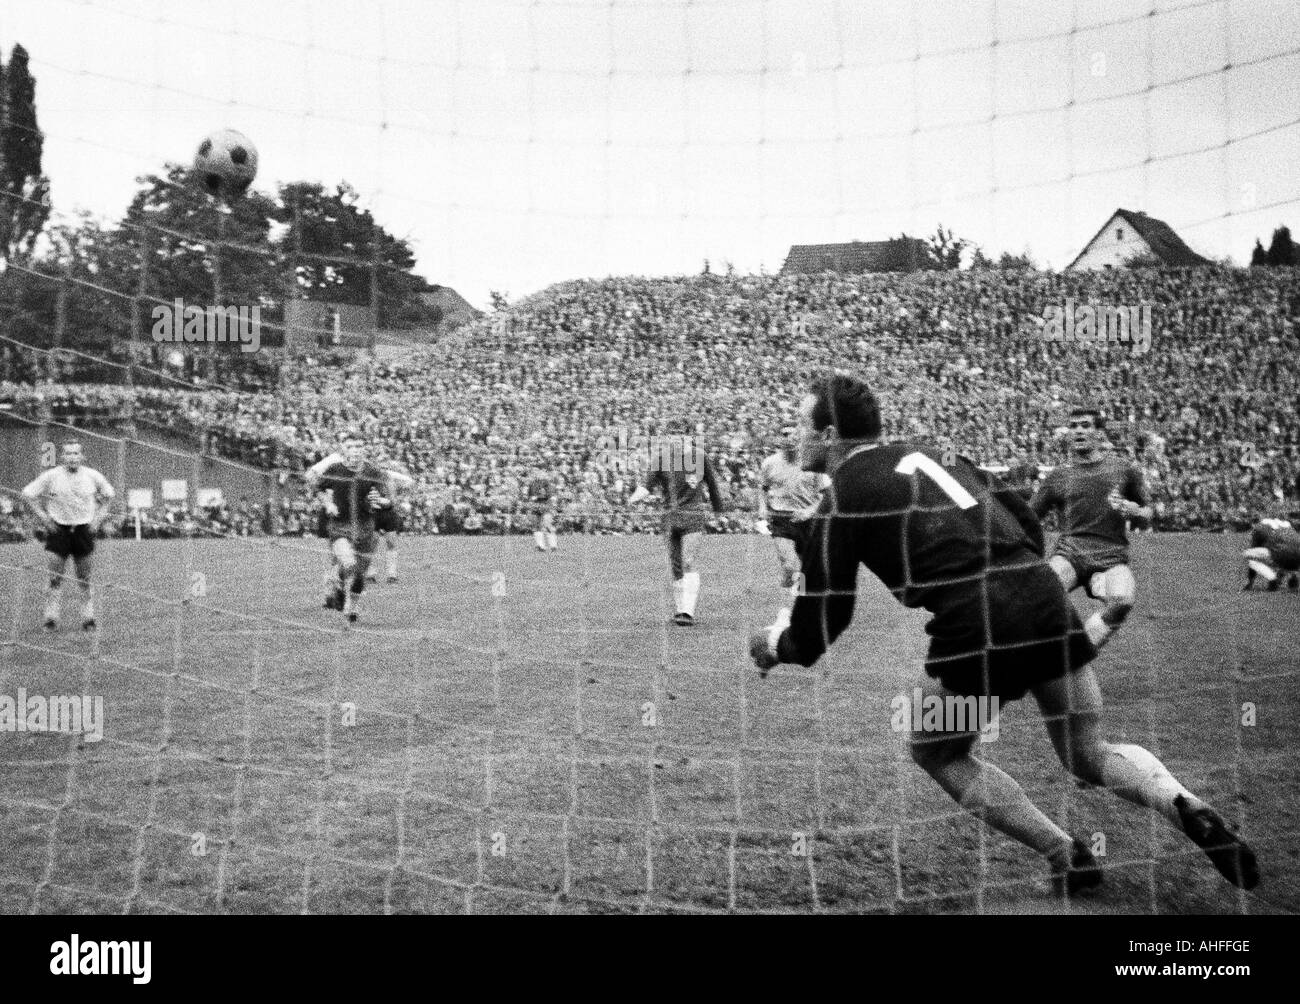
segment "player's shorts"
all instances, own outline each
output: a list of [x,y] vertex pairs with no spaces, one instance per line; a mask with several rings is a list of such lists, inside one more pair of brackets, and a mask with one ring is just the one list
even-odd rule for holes
[[1096,598],[1091,586],[1092,577],[1098,573],[1104,572],[1116,566],[1129,564],[1129,554],[1126,546],[1109,546],[1083,547],[1066,538],[1061,538],[1052,553],[1053,557],[1059,556],[1068,561],[1075,571],[1077,578],[1077,585],[1083,586],[1088,596]]
[[94,539],[89,524],[70,525],[56,524],[56,528],[46,533],[45,550],[62,559],[72,558],[81,560],[94,552]]
[[791,540],[796,546],[796,550],[801,553],[807,541],[810,527],[810,520],[795,520],[790,514],[773,513],[769,515],[768,525],[771,537]]
[[693,533],[702,533],[706,531],[710,516],[709,511],[702,508],[681,508],[665,512],[663,519],[663,528],[665,532],[681,535]]
[[395,507],[390,507],[385,509],[380,509],[376,512],[374,521],[376,531],[381,532],[401,533],[404,529],[404,525],[402,517]]
[[1097,651],[1055,573],[1045,563],[1012,569],[992,569],[983,583],[954,585],[926,630],[933,635],[925,666],[927,674],[940,680],[946,688],[962,695],[995,696],[1004,701],[1019,700],[1034,686],[1076,672],[1094,659]]
[[331,543],[339,539],[345,539],[351,544],[355,552],[361,555],[373,554],[376,549],[376,528],[373,521],[352,521],[329,517],[326,522],[326,535]]

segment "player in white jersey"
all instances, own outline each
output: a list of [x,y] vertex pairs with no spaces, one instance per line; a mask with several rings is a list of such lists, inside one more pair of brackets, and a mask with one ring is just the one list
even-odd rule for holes
[[114,496],[114,490],[100,472],[85,465],[81,445],[70,440],[61,446],[60,466],[46,470],[23,489],[22,495],[28,506],[45,526],[49,577],[46,588],[43,622],[47,630],[57,630],[60,614],[60,593],[67,561],[71,556],[82,595],[81,620],[83,629],[89,631],[96,627],[90,578],[95,534],[108,512],[108,504]]
[[792,447],[786,446],[762,461],[760,468],[760,492],[758,500],[758,531],[773,538],[781,571],[781,584],[793,597],[798,595],[803,546],[806,540],[812,515],[816,512],[829,479],[823,474],[803,470]]

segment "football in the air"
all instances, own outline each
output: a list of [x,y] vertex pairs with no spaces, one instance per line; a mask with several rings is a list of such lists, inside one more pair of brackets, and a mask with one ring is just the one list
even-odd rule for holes
[[210,134],[202,140],[196,152],[193,171],[199,183],[209,194],[231,200],[243,195],[257,174],[258,154],[255,146],[246,136],[232,129],[223,129]]

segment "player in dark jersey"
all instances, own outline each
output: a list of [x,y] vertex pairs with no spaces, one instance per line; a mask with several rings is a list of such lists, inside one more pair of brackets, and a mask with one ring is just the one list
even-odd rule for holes
[[668,436],[655,438],[650,452],[648,473],[629,500],[635,505],[656,489],[662,492],[665,506],[663,525],[667,541],[674,593],[675,609],[673,620],[678,626],[692,626],[700,588],[700,576],[695,569],[701,535],[707,527],[710,502],[714,514],[722,514],[725,505],[712,463],[704,452],[686,432],[685,422],[671,424]]
[[554,488],[550,479],[538,472],[529,481],[527,487],[527,496],[530,509],[535,519],[534,539],[536,550],[543,552],[555,552],[558,548],[558,538],[555,518],[556,502],[554,498]]
[[329,539],[333,564],[327,580],[326,608],[342,610],[349,622],[356,622],[358,598],[364,590],[366,571],[374,555],[376,543],[376,514],[392,505],[393,475],[365,459],[365,441],[358,433],[348,433],[342,439],[341,452],[329,455],[306,472],[307,483],[320,496],[324,511],[324,535]]
[[[1227,879],[1247,889],[1259,882],[1255,855],[1208,805],[1181,785],[1152,753],[1136,745],[1107,743],[1101,736],[1102,696],[1090,664],[1097,652],[1058,578],[1044,561],[1042,527],[1021,496],[961,457],[944,467],[935,451],[912,443],[881,444],[879,408],[868,386],[850,376],[837,375],[815,382],[801,407],[800,461],[807,470],[825,470],[833,479],[814,521],[803,562],[806,592],[797,598],[788,624],[777,623],[751,637],[749,653],[764,675],[779,662],[813,666],[853,618],[859,565],[866,565],[905,606],[926,608],[934,615],[925,628],[932,639],[917,693],[947,706],[971,696],[1014,700],[1032,692],[1061,763],[1078,778],[1159,812],[1198,844]],[[963,725],[936,732],[912,721],[912,757],[963,807],[991,826],[1042,853],[1050,862],[1054,889],[1067,894],[1101,883],[1101,869],[1089,849],[1042,812],[1008,774],[972,754],[978,734]]]
[[1126,520],[1150,521],[1152,513],[1140,468],[1109,453],[1102,420],[1096,411],[1076,408],[1069,420],[1072,463],[1050,472],[1029,504],[1039,519],[1055,508],[1060,514],[1060,534],[1049,562],[1068,593],[1082,584],[1087,594],[1105,605],[1087,619],[1084,626],[1094,644],[1101,647],[1127,618],[1136,600],[1136,585],[1129,561]]
[[1288,588],[1292,590],[1300,589],[1300,533],[1287,519],[1265,518],[1256,523],[1252,528],[1249,547],[1241,553],[1247,565],[1247,580],[1243,590],[1250,591],[1257,575],[1265,579],[1269,591],[1279,590],[1283,576],[1278,573],[1290,573],[1287,577]]

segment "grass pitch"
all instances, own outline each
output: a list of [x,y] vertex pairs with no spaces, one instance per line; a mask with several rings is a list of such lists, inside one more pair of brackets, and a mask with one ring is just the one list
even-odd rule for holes
[[563,537],[557,555],[537,554],[529,538],[402,538],[402,582],[369,587],[356,628],[320,606],[323,541],[104,542],[98,553],[99,633],[75,630],[76,591],[65,588],[63,630],[39,630],[42,553],[35,544],[0,547],[0,695],[102,695],[106,722],[101,743],[58,734],[0,733],[0,912],[640,912],[644,911],[1009,912],[1294,912],[1300,909],[1300,687],[1300,594],[1241,594],[1240,537],[1168,534],[1134,541],[1139,607],[1096,664],[1107,703],[1108,734],[1152,748],[1181,780],[1238,822],[1260,855],[1263,883],[1253,894],[1237,892],[1162,818],[1070,781],[1057,763],[1031,701],[1004,707],[999,740],[979,747],[1068,828],[1105,849],[1106,883],[1095,897],[1071,906],[1050,901],[1038,858],[964,815],[912,762],[890,723],[890,700],[916,682],[926,615],[902,609],[865,572],[854,625],[814,671],[782,666],[761,681],[745,655],[748,631],[770,621],[781,598],[770,540],[754,536],[705,538],[701,560],[703,587],[696,629],[674,628],[661,539]]

